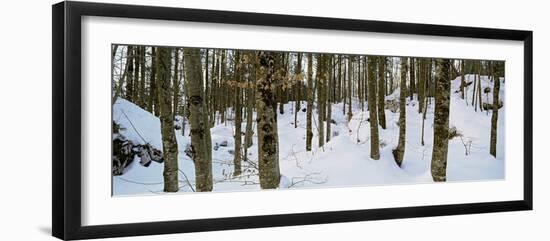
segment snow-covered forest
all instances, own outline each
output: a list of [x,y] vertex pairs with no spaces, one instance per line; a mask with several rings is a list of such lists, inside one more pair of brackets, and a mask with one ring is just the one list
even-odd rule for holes
[[504,136],[505,93],[504,61],[377,56],[342,54],[283,52],[175,47],[159,47],[128,45],[112,45],[112,191],[114,195],[159,194],[174,192],[198,192],[409,184],[438,182],[504,179]]

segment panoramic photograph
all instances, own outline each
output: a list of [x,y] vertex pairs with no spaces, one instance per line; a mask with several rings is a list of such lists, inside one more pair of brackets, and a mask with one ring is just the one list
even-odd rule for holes
[[478,59],[451,59],[408,56],[383,56],[342,53],[300,52],[111,44],[112,121],[112,196],[159,195],[172,193],[257,191],[267,189],[336,188],[340,187],[492,181],[505,179],[505,61]]

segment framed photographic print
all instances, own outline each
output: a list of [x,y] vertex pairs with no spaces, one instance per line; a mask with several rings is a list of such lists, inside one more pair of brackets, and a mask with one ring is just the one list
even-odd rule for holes
[[532,32],[528,31],[268,14],[66,1],[53,5],[53,236],[63,239],[79,239],[359,221],[522,210],[532,210]]

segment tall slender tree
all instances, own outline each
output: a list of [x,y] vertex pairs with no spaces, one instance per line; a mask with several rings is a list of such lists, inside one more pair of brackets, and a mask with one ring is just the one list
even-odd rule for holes
[[465,71],[464,73],[465,65],[465,60],[460,60],[460,65],[461,65],[460,69],[461,73],[461,86],[460,84],[461,98],[464,99],[465,99],[465,93],[464,89],[466,84],[465,79]]
[[325,107],[324,109],[326,79],[325,74],[325,54],[318,54],[317,57],[316,80],[317,100],[318,123],[317,127],[318,131],[318,146],[321,147],[324,145],[324,140],[325,136],[324,131],[324,125],[323,116],[325,116]]
[[157,52],[158,68],[158,94],[161,112],[160,121],[161,119],[161,129],[163,149],[164,167],[163,175],[164,179],[164,192],[177,192],[179,188],[178,177],[177,146],[175,140],[175,135],[173,126],[172,105],[172,93],[170,73],[171,67],[171,60],[170,55],[171,49],[167,48],[159,48]]
[[477,93],[478,103],[480,111],[483,112],[483,103],[482,98],[481,81],[481,74],[482,70],[481,61],[478,61],[478,78]]
[[450,72],[450,60],[446,59],[436,59],[436,78],[435,83],[436,87],[435,96],[435,106],[434,129],[433,147],[431,165],[431,171],[433,180],[437,182],[442,182],[446,181],[447,154],[448,154],[449,126],[450,89],[449,70]]
[[377,98],[378,104],[377,106],[379,123],[382,129],[386,129],[385,107],[385,84],[386,86],[385,79],[385,57],[379,57],[378,60],[378,82],[377,91],[378,89]]
[[244,65],[246,68],[247,77],[246,100],[247,101],[246,108],[246,120],[244,157],[246,162],[248,155],[248,150],[253,144],[253,109],[255,101],[255,92],[253,86],[256,80],[255,64],[255,60],[256,56],[255,56],[254,52],[250,51],[244,55]]
[[419,101],[418,109],[418,113],[422,113],[424,109],[425,101],[425,90],[426,74],[425,76],[426,70],[425,64],[426,60],[424,59],[420,59],[416,62],[418,62],[418,73],[419,73],[417,77],[418,81],[418,103]]
[[240,86],[241,82],[242,74],[242,63],[240,55],[240,51],[237,51],[235,55],[235,63],[234,68],[236,85],[235,83],[235,99],[234,104],[235,112],[234,123],[235,127],[234,146],[234,159],[233,163],[234,165],[234,170],[233,175],[237,176],[241,175],[241,158],[242,136],[241,132],[242,120],[242,90]]
[[377,160],[380,158],[379,149],[378,123],[377,108],[377,92],[376,94],[377,86],[377,82],[375,73],[376,69],[376,57],[372,56],[368,56],[368,61],[367,65],[369,73],[368,74],[368,105],[369,111],[370,133],[371,137],[370,140],[371,144],[370,157],[375,160]]
[[145,82],[146,76],[145,78],[146,72],[146,68],[145,64],[146,52],[145,46],[140,46],[139,49],[139,64],[140,68],[139,89],[139,103],[138,101],[139,106],[145,109],[146,107],[146,97],[145,92],[146,94],[145,88],[146,84]]
[[128,64],[128,68],[126,69],[125,82],[125,98],[128,100],[133,102],[135,93],[134,86],[134,64],[135,56],[134,46],[128,46],[127,49],[127,56],[126,60]]
[[334,84],[334,59],[332,55],[329,60],[330,64],[329,70],[328,72],[330,73],[328,79],[327,87],[326,88],[327,92],[327,96],[326,119],[326,142],[329,142],[331,138],[331,134],[332,110],[333,95],[332,94],[333,89],[332,87]]
[[337,91],[337,102],[340,102],[342,99],[342,92],[341,88],[342,84],[342,56],[340,55],[338,55],[338,82],[336,88],[337,88],[336,93]]
[[311,53],[308,53],[307,56],[308,60],[307,75],[307,89],[308,87],[307,96],[307,107],[306,112],[307,110],[306,117],[306,149],[307,151],[311,151],[312,141],[313,136],[312,127],[312,120],[313,98],[313,84],[312,67],[313,63],[312,59],[313,57]]
[[348,84],[347,88],[348,106],[347,118],[348,122],[351,121],[352,117],[353,113],[352,115],[352,81],[353,71],[352,73],[353,67],[352,69],[353,61],[353,56],[349,56],[348,61],[348,80],[347,84]]
[[398,122],[399,128],[399,134],[398,145],[394,153],[395,160],[398,166],[401,166],[404,156],[405,151],[406,129],[406,95],[407,87],[406,89],[407,71],[406,66],[407,58],[401,56],[400,63],[400,85],[399,108],[399,118]]
[[490,144],[490,154],[496,157],[497,151],[496,144],[497,146],[497,134],[498,118],[499,104],[499,100],[500,82],[498,74],[498,67],[497,63],[493,63],[492,65],[493,83],[493,104],[491,121]]
[[301,109],[301,96],[302,76],[302,53],[297,53],[297,59],[296,64],[293,81],[294,81],[295,91],[295,99],[294,120],[294,128],[298,128],[298,118],[297,118],[299,110]]
[[415,83],[416,82],[415,73],[415,58],[411,58],[413,57],[409,58],[410,62],[409,67],[410,76],[409,77],[409,91],[410,99],[413,100],[414,93],[418,92],[417,91]]
[[200,50],[192,48],[185,48],[184,52],[185,70],[188,81],[190,122],[191,128],[190,134],[191,138],[191,153],[195,167],[196,185],[196,191],[202,192],[211,191],[213,187],[212,173],[211,144],[210,130],[208,124],[207,116],[205,112],[204,89],[204,85],[202,71]]
[[175,47],[174,52],[174,60],[175,58],[174,65],[174,72],[172,76],[173,76],[173,110],[172,112],[174,116],[178,114],[177,111],[178,111],[179,99],[179,93],[180,85],[178,68],[179,64],[179,49]]

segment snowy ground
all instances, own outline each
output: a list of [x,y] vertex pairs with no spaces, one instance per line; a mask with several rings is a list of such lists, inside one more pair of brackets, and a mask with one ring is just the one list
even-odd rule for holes
[[[312,151],[305,152],[306,112],[298,111],[298,127],[294,128],[293,102],[285,105],[285,114],[278,116],[280,170],[282,175],[280,188],[327,187],[427,183],[432,182],[430,171],[433,134],[433,100],[428,109],[424,134],[425,146],[421,145],[421,132],[422,118],[418,111],[417,100],[407,102],[407,132],[405,156],[401,168],[395,164],[391,150],[397,146],[399,129],[397,125],[399,114],[386,109],[387,129],[379,128],[380,138],[380,160],[370,160],[370,135],[368,119],[368,111],[362,111],[358,102],[353,104],[353,118],[349,123],[342,111],[343,107],[341,103],[332,105],[332,118],[338,124],[332,124],[332,139],[321,148],[317,147],[317,117],[314,110],[313,130],[314,134]],[[467,90],[467,102],[460,98],[460,94],[454,92],[460,87],[460,77],[452,82],[450,125],[456,127],[462,135],[449,141],[447,181],[471,181],[504,179],[504,107],[499,110],[497,153],[496,159],[489,154],[489,146],[491,119],[491,112],[475,112],[471,104],[473,84]],[[255,144],[248,150],[250,163],[243,162],[243,175],[233,178],[233,156],[229,151],[234,149],[233,123],[219,124],[212,128],[212,146],[227,141],[228,145],[212,151],[213,163],[214,191],[260,190],[257,172],[254,166],[257,159],[256,134],[253,138]],[[113,118],[119,120],[129,139],[150,142],[153,146],[161,148],[160,133],[160,123],[157,118],[120,98],[113,107]],[[122,195],[162,193],[163,185],[162,164],[154,162],[148,167],[142,166],[135,160],[122,176],[113,176],[113,195]],[[179,151],[178,157],[180,172],[180,192],[192,192],[189,184],[194,185],[194,164],[184,152],[185,147],[190,141],[188,134],[182,135],[181,131],[176,131]],[[492,88],[492,83],[482,75],[482,90],[486,87]],[[504,96],[504,84],[501,79],[501,101]],[[488,102],[484,93],[483,101],[492,103],[492,91]],[[400,93],[394,93],[387,98],[397,98]],[[131,127],[127,119],[131,119],[135,128]],[[465,154],[465,143],[469,150],[469,155]],[[467,76],[467,81],[472,81],[474,76]],[[186,132],[190,131],[187,125]]]

